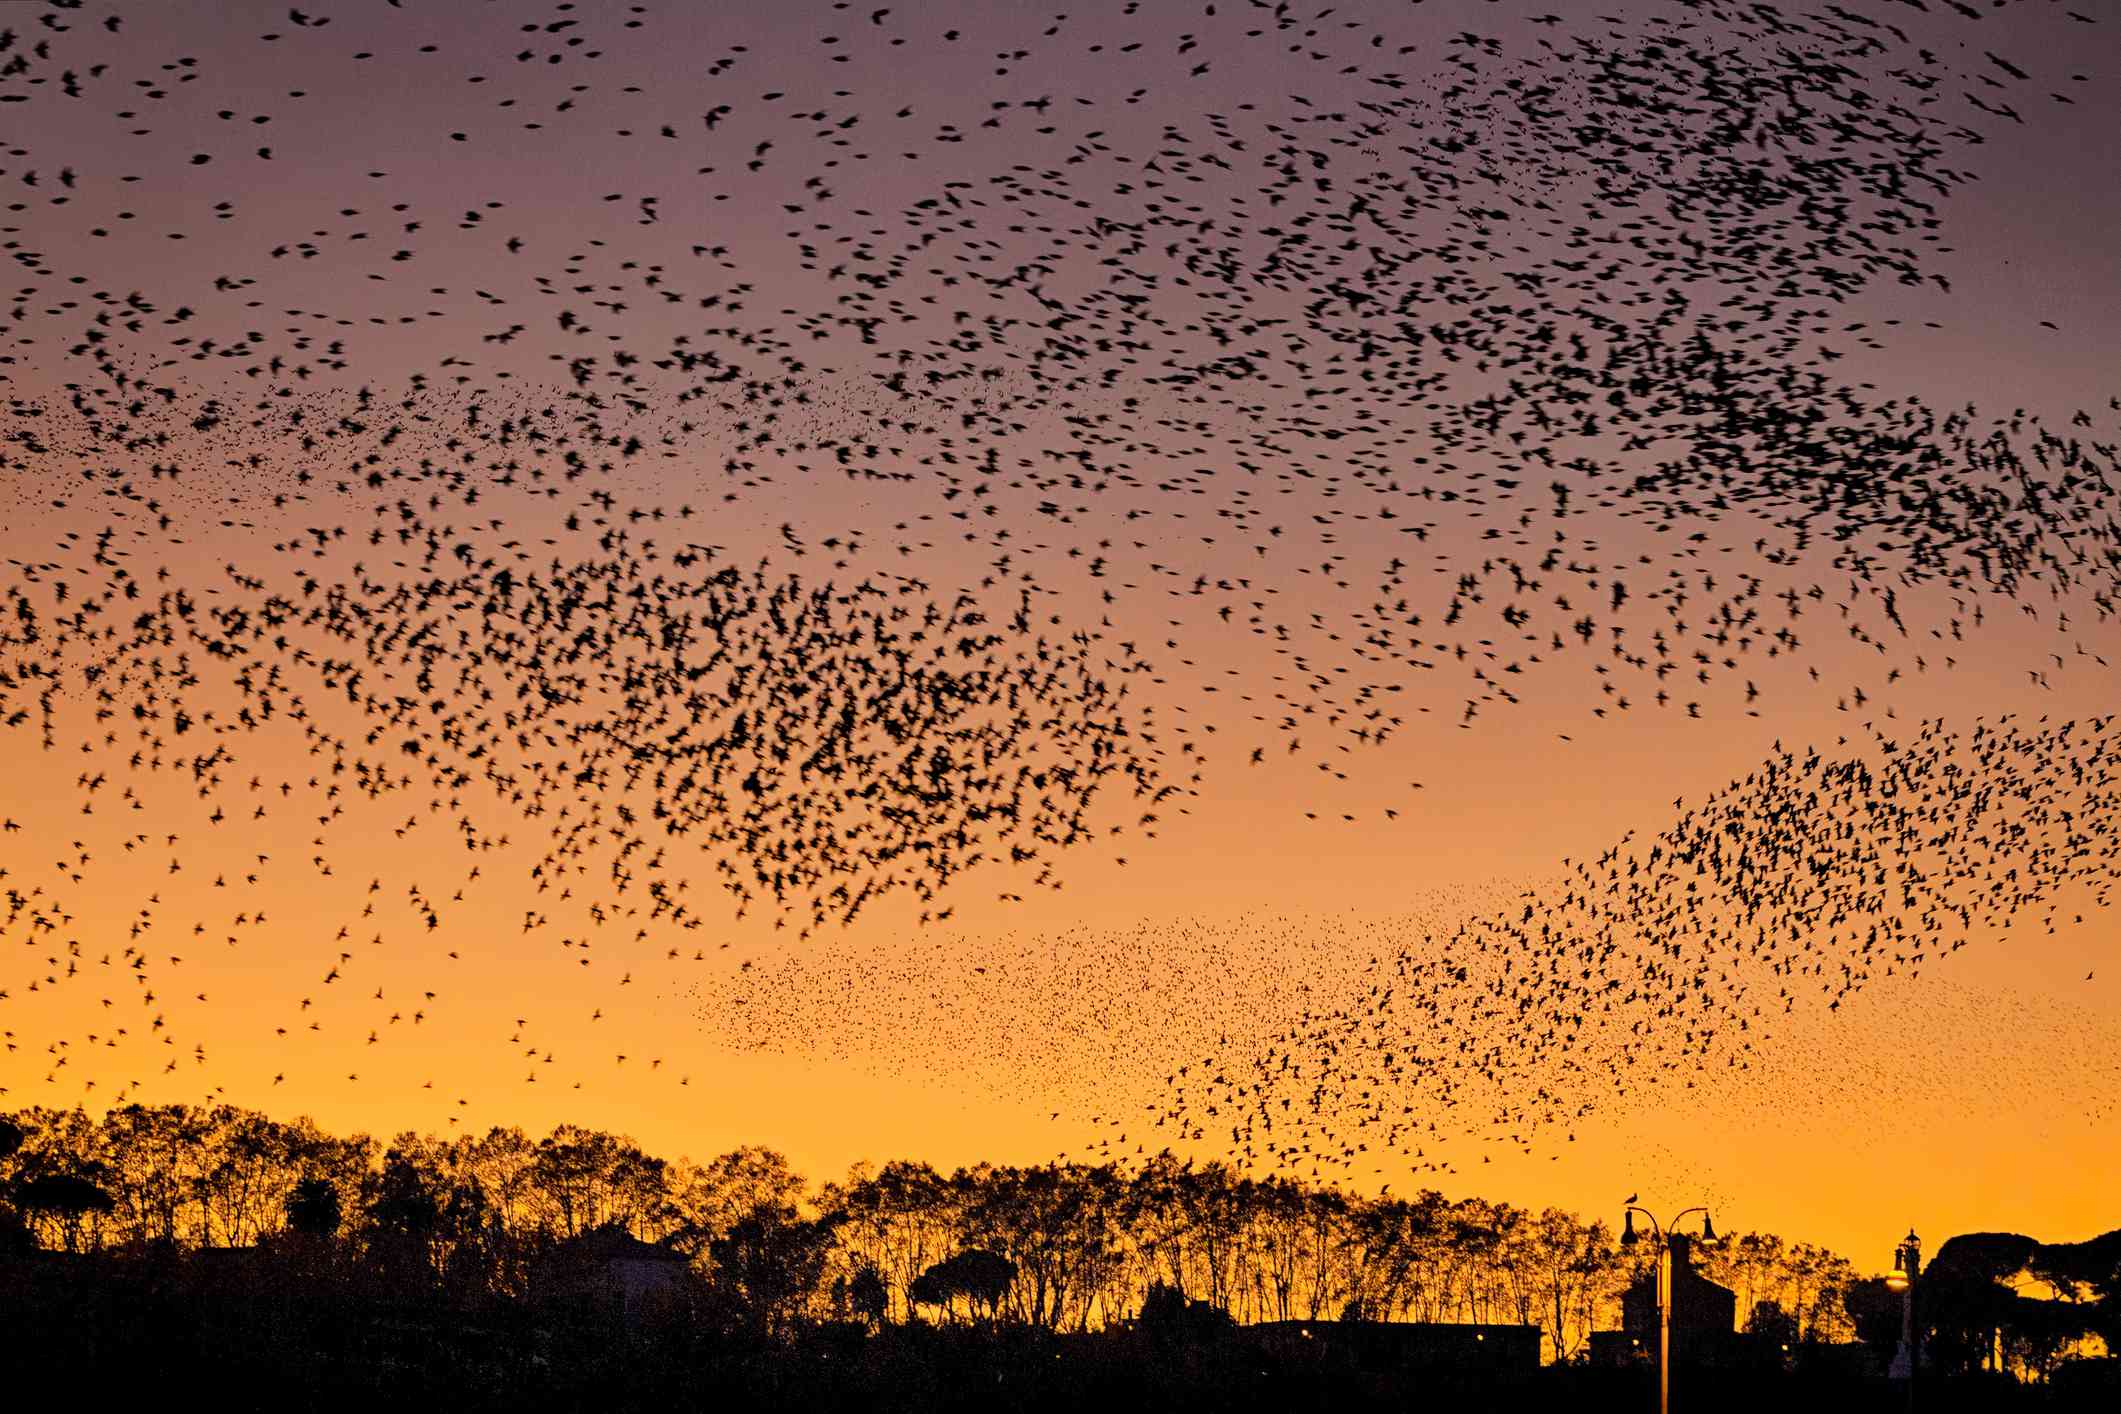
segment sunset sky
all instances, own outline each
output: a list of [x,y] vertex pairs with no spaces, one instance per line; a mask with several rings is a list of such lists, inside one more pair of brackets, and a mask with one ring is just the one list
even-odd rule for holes
[[[1405,498],[1424,538],[1339,515],[1397,495],[1344,477],[1339,442],[1293,443],[1242,473],[1229,453],[1243,418],[1176,433],[1203,410],[1128,371],[1095,404],[1158,445],[1125,452],[1129,485],[947,498],[929,432],[904,438],[903,479],[854,479],[794,441],[847,434],[882,403],[860,333],[826,325],[846,230],[896,249],[915,203],[957,191],[989,202],[931,256],[1038,249],[989,179],[1104,144],[1072,192],[1088,200],[1183,129],[1188,142],[1416,91],[1444,126],[1467,31],[1560,74],[1571,32],[1629,45],[1686,5],[1614,0],[1615,24],[1553,4],[1372,0],[1332,7],[1181,3],[917,3],[639,4],[320,0],[290,24],[285,3],[126,8],[84,7],[0,6],[17,54],[49,39],[52,55],[0,81],[4,245],[15,265],[0,375],[11,403],[1,579],[56,617],[52,585],[104,583],[99,532],[147,588],[235,604],[233,570],[296,593],[302,577],[390,576],[395,546],[284,552],[314,528],[390,526],[426,484],[360,485],[370,468],[444,457],[469,405],[542,407],[567,393],[569,357],[715,347],[772,360],[706,325],[775,329],[811,371],[773,446],[739,449],[761,412],[677,401],[673,375],[621,414],[650,450],[549,498],[480,464],[484,498],[437,511],[477,553],[570,554],[599,529],[564,523],[601,486],[614,524],[812,583],[906,574],[1006,619],[1029,584],[1056,640],[1092,633],[1098,662],[1138,650],[1122,714],[1175,786],[1151,825],[1118,783],[1092,805],[1098,837],[1043,855],[1060,888],[995,862],[958,876],[933,903],[893,892],[845,927],[733,904],[697,844],[666,842],[698,926],[678,927],[597,873],[533,879],[552,824],[474,782],[460,808],[496,846],[471,850],[428,781],[366,797],[292,721],[187,736],[181,754],[228,750],[208,771],[134,768],[129,700],[97,722],[92,644],[65,648],[49,744],[35,710],[0,736],[0,885],[18,896],[0,922],[0,1108],[215,1099],[369,1132],[577,1121],[695,1157],[762,1142],[821,1180],[860,1160],[1039,1161],[1127,1134],[1176,1068],[1359,998],[1365,964],[1515,902],[1789,749],[2016,714],[2060,721],[2114,710],[2116,633],[2083,590],[1986,599],[1980,625],[1937,584],[1903,590],[1904,639],[1871,606],[1844,617],[1829,554],[1769,567],[1744,518],[1705,519],[1685,573],[1827,588],[1801,621],[1805,651],[1718,674],[1680,707],[1607,710],[1592,650],[1552,654],[1469,717],[1464,666],[1419,670],[1358,653],[1384,562],[1407,557],[1403,595],[1434,621],[1516,512]],[[2058,923],[1973,930],[1961,952],[1775,1020],[1750,1062],[1636,1086],[1527,1152],[1476,1131],[1439,1144],[1447,1174],[1392,1152],[1338,1179],[1364,1191],[1425,1186],[1618,1219],[1627,1192],[1661,1212],[1711,1202],[1719,1228],[1774,1230],[1883,1270],[1899,1233],[2012,1230],[2063,1241],[2110,1229],[2121,1140],[2121,980],[2113,920],[2076,884],[2056,896]],[[2019,123],[1967,105],[1956,77],[1938,84],[1939,124],[1979,134],[1940,160],[1974,179],[1941,199],[1923,286],[1874,281],[1834,308],[1836,377],[1869,397],[2087,425],[2116,440],[2121,19],[2034,0],[1973,20],[1881,0],[1847,0],[1956,72],[2007,59]],[[1401,721],[1382,745],[1287,717],[1313,674],[1345,670]],[[1693,529],[1593,513],[1572,532],[1654,585]],[[420,373],[433,417],[366,465],[367,434],[322,435],[366,388],[393,406]],[[137,415],[160,441],[114,432],[98,357],[181,396]],[[1249,240],[1249,168],[1175,187]],[[276,420],[188,423],[204,399],[310,406],[311,449]],[[308,665],[289,667],[325,730],[356,740],[369,726]],[[194,650],[190,701],[235,714],[234,664]],[[1063,411],[1043,406],[1010,445],[1053,474]],[[1250,486],[1288,529],[1269,542],[1222,513]],[[929,293],[984,317],[988,292],[909,280],[893,298]],[[1052,299],[1078,298],[1099,268],[1088,255],[1050,275]],[[1337,148],[1330,166],[1350,183],[1393,159]],[[1349,425],[1358,402],[1329,394],[1310,406],[1324,425]],[[1200,313],[1166,283],[1175,328]],[[627,523],[628,506],[696,513]],[[1530,265],[1566,254],[1529,236]]]

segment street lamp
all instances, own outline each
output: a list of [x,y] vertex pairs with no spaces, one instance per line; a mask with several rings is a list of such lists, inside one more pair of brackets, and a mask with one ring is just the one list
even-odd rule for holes
[[1912,1310],[1913,1289],[1920,1271],[1921,1251],[1919,1239],[1911,1227],[1908,1237],[1896,1246],[1893,1269],[1886,1278],[1887,1288],[1901,1295],[1903,1323],[1900,1342],[1888,1370],[1888,1379],[1904,1382],[1908,1408],[1912,1410],[1914,1397],[1914,1380],[1918,1357]]
[[1633,1214],[1640,1212],[1648,1220],[1659,1243],[1659,1259],[1657,1271],[1657,1301],[1659,1312],[1659,1414],[1669,1414],[1669,1395],[1671,1347],[1671,1315],[1673,1259],[1672,1245],[1678,1222],[1697,1212],[1703,1215],[1703,1239],[1709,1241],[1716,1240],[1711,1217],[1706,1207],[1698,1206],[1683,1210],[1669,1222],[1661,1225],[1653,1214],[1631,1203],[1626,1206],[1624,1228],[1620,1241],[1622,1246],[1633,1247],[1639,1239],[1633,1225]]

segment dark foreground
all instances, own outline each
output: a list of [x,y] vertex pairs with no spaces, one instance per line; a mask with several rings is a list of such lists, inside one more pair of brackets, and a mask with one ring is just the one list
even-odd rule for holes
[[[729,1331],[677,1307],[630,1319],[610,1311],[498,1306],[485,1312],[306,1298],[222,1281],[205,1286],[141,1271],[137,1279],[82,1279],[59,1264],[0,1262],[0,1352],[16,1388],[64,1389],[73,1408],[157,1407],[172,1398],[216,1410],[638,1411],[788,1409],[869,1414],[1030,1411],[1473,1411],[1520,1408],[1641,1414],[1656,1407],[1649,1370],[1552,1367],[1514,1372],[1375,1368],[1329,1345],[1294,1353],[1264,1344],[1243,1328],[1056,1335],[1023,1327],[808,1325],[784,1331]],[[1674,1410],[1897,1414],[1905,1393],[1877,1378],[1796,1370],[1678,1371]],[[2117,1361],[2070,1365],[2046,1386],[1977,1377],[1924,1379],[1917,1407],[1930,1411],[2102,1411],[2121,1408]]]

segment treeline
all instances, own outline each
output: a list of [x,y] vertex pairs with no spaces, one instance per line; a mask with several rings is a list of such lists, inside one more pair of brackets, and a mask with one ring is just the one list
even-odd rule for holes
[[[1008,1322],[1053,1331],[1096,1330],[1135,1319],[1160,1288],[1242,1323],[1345,1318],[1539,1325],[1550,1361],[1578,1357],[1592,1328],[1618,1324],[1618,1295],[1640,1268],[1604,1222],[1433,1192],[1372,1200],[1281,1179],[1249,1179],[1222,1165],[1153,1160],[1137,1170],[1075,1164],[969,1167],[947,1175],[919,1162],[856,1167],[845,1179],[813,1188],[773,1151],[744,1147],[703,1163],[651,1155],[625,1137],[565,1124],[536,1139],[513,1127],[446,1139],[407,1132],[386,1143],[238,1108],[128,1105],[95,1118],[80,1110],[23,1109],[0,1121],[0,1206],[18,1245],[73,1251],[267,1247],[298,1237],[390,1269],[398,1280],[474,1297],[519,1293],[540,1254],[594,1231],[615,1229],[682,1255],[742,1321],[769,1333],[803,1322]],[[1750,1232],[1696,1246],[1706,1274],[1736,1290],[1746,1318],[1809,1341],[1846,1339],[1852,1332],[1842,1296],[1854,1277],[1849,1262],[1817,1247]]]

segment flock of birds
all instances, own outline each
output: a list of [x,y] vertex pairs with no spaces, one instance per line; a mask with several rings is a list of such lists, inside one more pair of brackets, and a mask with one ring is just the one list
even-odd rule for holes
[[[2121,731],[2114,718],[2024,722],[2008,718],[1839,741],[1834,755],[1784,750],[1677,817],[1646,844],[1630,836],[1540,887],[1455,889],[1390,918],[1242,916],[1024,936],[942,938],[888,953],[834,938],[695,986],[698,1014],[747,1049],[916,1073],[941,1071],[1010,1103],[1059,1100],[1097,1121],[1084,1153],[1104,1160],[1207,1146],[1258,1169],[1340,1178],[1399,1172],[1462,1173],[1469,1141],[1558,1156],[1592,1114],[1608,1119],[1668,1088],[1715,1084],[1726,1101],[1746,1091],[1747,1072],[1786,1058],[1788,1035],[1890,977],[1906,987],[1972,941],[2052,934],[2111,904],[2121,870]],[[1803,1033],[1810,1077],[1864,1063],[1817,1029]],[[1962,1017],[1953,1034],[1965,1043],[1981,1032]]]
[[[1858,665],[1907,691],[1946,672],[2000,605],[2074,645],[2054,666],[2096,673],[2121,571],[2115,401],[2059,419],[1884,395],[1843,368],[1892,347],[1898,320],[1851,317],[1883,285],[1949,294],[1941,234],[1984,132],[2085,96],[2092,78],[1996,52],[1985,35],[2006,11],[2095,24],[2051,4],[1678,0],[1453,29],[1422,4],[1108,3],[1053,12],[774,5],[707,36],[649,5],[229,5],[212,18],[58,0],[0,19],[0,241],[21,281],[0,304],[11,515],[0,587],[0,718],[13,752],[78,760],[77,803],[12,801],[0,844],[1,934],[15,963],[0,1001],[124,975],[163,1075],[208,1059],[165,1021],[180,922],[156,885],[187,871],[239,892],[294,867],[315,888],[380,831],[445,830],[462,886],[404,891],[403,947],[454,942],[443,917],[501,856],[526,861],[523,939],[705,963],[720,909],[774,915],[810,946],[902,894],[935,926],[974,870],[1005,871],[1004,900],[1064,882],[1064,854],[1213,799],[1218,769],[1300,758],[1330,792],[1426,713],[1475,731],[1546,677],[1590,716],[1751,714],[1771,687]],[[1184,1050],[1132,1141],[1211,1143],[1264,1167],[1426,1162],[1452,1126],[1531,1142],[1647,1076],[1745,1066],[1775,1017],[1926,963],[2113,878],[2110,721],[1898,725],[1856,682],[1857,745],[1784,751],[1672,824],[1539,890],[1351,947],[1260,944],[1248,969],[1167,928],[1022,966],[1014,1029],[1080,1040],[1129,1010]],[[703,1022],[733,1044],[801,1050],[947,965],[942,945],[884,956],[794,952],[695,984]],[[116,1022],[41,1042],[51,1096],[147,1094],[82,1059],[142,1039]],[[379,875],[315,986],[363,986],[376,900]],[[424,980],[365,1009],[371,1046],[446,992]],[[254,902],[214,914],[213,934],[284,947]],[[135,909],[122,948],[83,941],[82,906]],[[74,815],[147,816],[96,848]],[[514,1033],[533,1082],[554,1054]],[[297,996],[277,1035],[318,1026]]]
[[1682,814],[1644,845],[1631,836],[1547,886],[1370,959],[1366,984],[1341,1003],[1305,1010],[1258,1049],[1212,1048],[1175,1074],[1152,1122],[1196,1140],[1216,1132],[1246,1156],[1281,1166],[1352,1168],[1440,1133],[1508,1139],[1529,1154],[1542,1132],[1569,1131],[1603,1102],[1665,1082],[1691,1087],[1705,1070],[1745,1068],[1798,1005],[1834,1014],[1863,987],[1897,976],[1917,978],[1974,939],[2049,934],[2111,904],[2121,872],[2121,733],[2105,717],[2083,722],[1925,722],[1903,740],[1876,730],[1827,754],[1784,750]]

